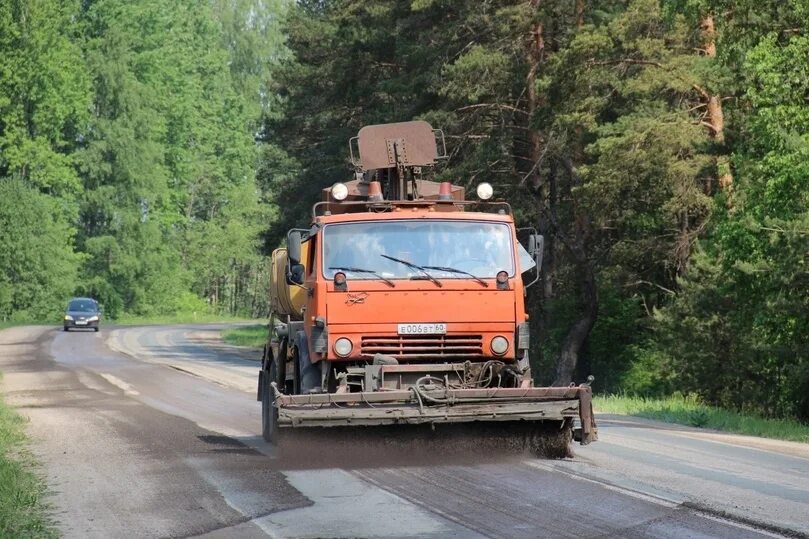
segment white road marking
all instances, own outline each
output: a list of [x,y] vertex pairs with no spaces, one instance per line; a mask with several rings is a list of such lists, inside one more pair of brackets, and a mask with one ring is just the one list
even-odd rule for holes
[[140,394],[140,393],[132,388],[132,386],[121,379],[113,375],[106,373],[99,373],[99,375],[112,384],[117,387],[121,389],[128,395],[136,396]]

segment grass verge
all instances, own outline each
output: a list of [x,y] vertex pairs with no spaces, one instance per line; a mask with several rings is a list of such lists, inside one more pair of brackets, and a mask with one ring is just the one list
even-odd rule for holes
[[114,325],[146,325],[169,324],[219,323],[257,322],[253,319],[222,315],[203,313],[180,313],[182,314],[147,316],[136,316],[124,315],[118,318],[102,320]]
[[233,345],[259,348],[263,348],[268,336],[268,327],[265,323],[264,325],[256,325],[246,326],[224,330],[222,333],[222,337],[225,342]]
[[44,482],[35,472],[36,465],[32,457],[25,447],[24,419],[1,400],[0,395],[0,537],[57,537],[58,534],[51,521],[46,515],[46,505],[43,499],[45,488]]
[[663,398],[650,398],[615,395],[594,397],[594,407],[597,412],[644,417],[673,423],[706,428],[740,434],[807,443],[809,439],[809,426],[793,420],[770,419],[754,415],[743,414],[704,404],[693,396],[674,396]]

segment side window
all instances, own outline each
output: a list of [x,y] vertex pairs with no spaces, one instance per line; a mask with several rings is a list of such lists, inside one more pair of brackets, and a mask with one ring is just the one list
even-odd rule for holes
[[315,257],[317,245],[316,236],[310,236],[304,244],[304,248],[306,251],[305,259],[306,273],[310,277],[315,270]]

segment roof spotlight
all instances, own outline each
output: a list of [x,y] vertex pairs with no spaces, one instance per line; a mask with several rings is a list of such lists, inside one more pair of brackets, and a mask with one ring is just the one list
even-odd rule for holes
[[490,183],[484,182],[478,185],[477,189],[477,193],[478,197],[482,200],[487,200],[491,198],[493,194],[493,189]]
[[348,190],[347,186],[343,183],[338,182],[334,184],[331,188],[331,194],[334,199],[338,201],[341,201],[347,198]]

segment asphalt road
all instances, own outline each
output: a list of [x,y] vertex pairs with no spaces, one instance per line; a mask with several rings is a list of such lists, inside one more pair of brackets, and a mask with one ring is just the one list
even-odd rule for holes
[[11,328],[0,332],[0,368],[5,398],[30,419],[29,430],[49,484],[54,516],[65,537],[195,537],[218,538],[288,537],[720,537],[809,536],[809,446],[715,433],[645,421],[614,417],[600,417],[600,441],[588,447],[576,447],[573,459],[556,461],[479,452],[471,443],[468,458],[443,458],[438,446],[431,452],[387,457],[388,444],[354,440],[353,446],[321,440],[307,447],[306,458],[289,461],[260,439],[260,405],[255,399],[256,353],[219,342],[217,326],[156,326],[67,333],[44,327]]

